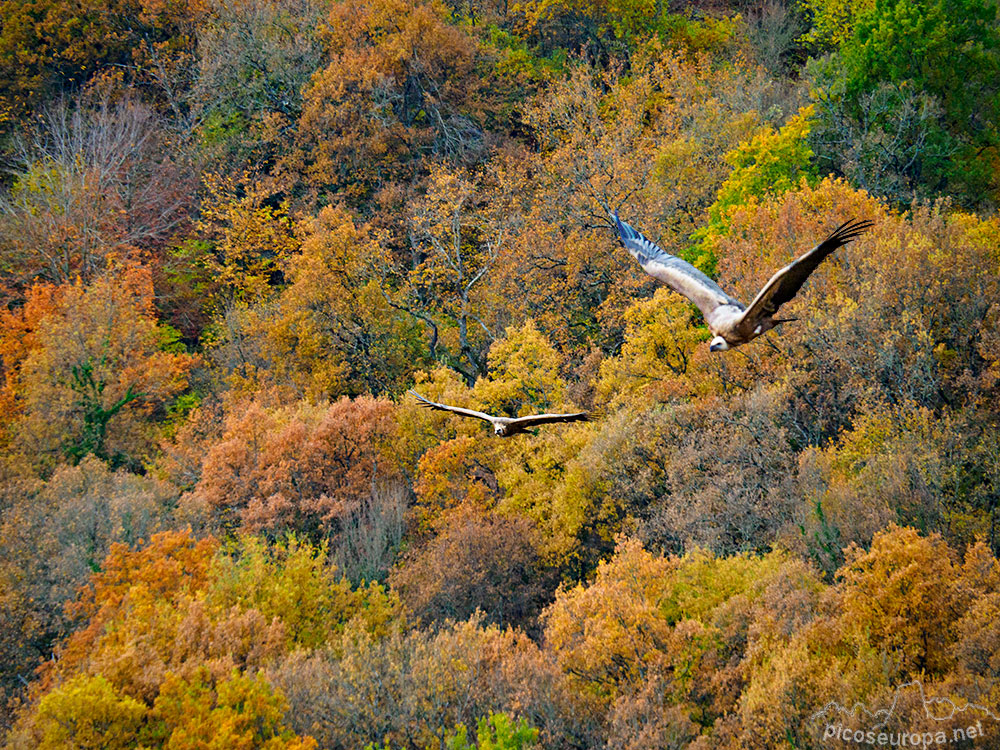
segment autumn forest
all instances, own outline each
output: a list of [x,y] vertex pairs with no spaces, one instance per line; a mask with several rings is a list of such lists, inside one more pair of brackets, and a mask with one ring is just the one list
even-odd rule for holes
[[[0,745],[7,748],[357,750],[756,750],[868,746],[831,737],[832,705],[893,709],[887,730],[964,737],[955,747],[1000,747],[1000,15],[993,0],[0,0]],[[829,257],[781,312],[794,320],[737,349],[715,353],[700,309],[641,270],[619,239],[611,211],[748,303],[774,272],[853,218],[874,226]],[[587,410],[591,419],[497,438],[487,423],[421,408],[410,389],[434,401],[508,417]],[[968,710],[933,714],[904,684]]]

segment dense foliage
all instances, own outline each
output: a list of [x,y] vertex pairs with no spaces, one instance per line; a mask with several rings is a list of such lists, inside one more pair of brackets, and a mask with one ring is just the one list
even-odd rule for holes
[[[948,732],[981,719],[993,744],[1000,726],[980,709],[938,717],[899,687],[918,680],[925,696],[1000,709],[1000,21],[996,0],[770,0],[764,3],[615,0],[0,0],[0,562],[0,741],[8,748],[481,748],[822,748],[830,704],[895,707],[892,730]],[[713,355],[699,310],[643,274],[619,244],[608,214],[615,209],[667,249],[695,264],[746,303],[777,269],[849,219],[873,218],[875,228],[827,260],[786,309],[794,321],[741,349]],[[587,409],[597,418],[498,440],[484,424],[418,408],[408,388],[437,401],[507,415]]]

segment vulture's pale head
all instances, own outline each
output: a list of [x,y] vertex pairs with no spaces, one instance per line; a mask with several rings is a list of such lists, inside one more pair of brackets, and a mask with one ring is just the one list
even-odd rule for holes
[[721,336],[715,336],[710,343],[710,352],[725,351],[730,348],[726,339]]
[[506,426],[501,424],[496,424],[498,425],[494,425],[494,432],[497,437],[501,437],[505,436],[507,430]]

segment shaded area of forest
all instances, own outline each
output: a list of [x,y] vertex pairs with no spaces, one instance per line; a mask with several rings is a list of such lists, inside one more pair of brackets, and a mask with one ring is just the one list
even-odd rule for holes
[[[443,748],[803,748],[823,745],[815,713],[830,703],[888,706],[897,686],[919,679],[927,695],[1000,708],[1000,220],[1000,25],[996,0],[821,0],[748,2],[315,0],[0,0],[0,364],[0,727],[7,747]],[[796,320],[737,350],[713,355],[699,310],[642,273],[618,241],[607,212],[611,209],[747,303],[774,272],[848,219],[873,218],[875,227],[825,262],[786,311]],[[507,415],[590,409],[600,418],[499,440],[482,424],[418,408],[407,388],[441,402]],[[960,726],[901,703],[896,720],[911,732]]]

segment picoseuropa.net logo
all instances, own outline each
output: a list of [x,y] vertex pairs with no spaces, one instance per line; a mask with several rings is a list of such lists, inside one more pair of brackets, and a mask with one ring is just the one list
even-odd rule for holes
[[921,681],[913,681],[897,687],[889,707],[872,711],[859,702],[849,709],[832,700],[813,715],[811,721],[822,733],[822,741],[827,744],[845,746],[902,747],[921,748],[953,745],[969,747],[990,735],[994,741],[1000,741],[1000,718],[987,707],[968,702],[958,707],[950,698],[927,698]]

